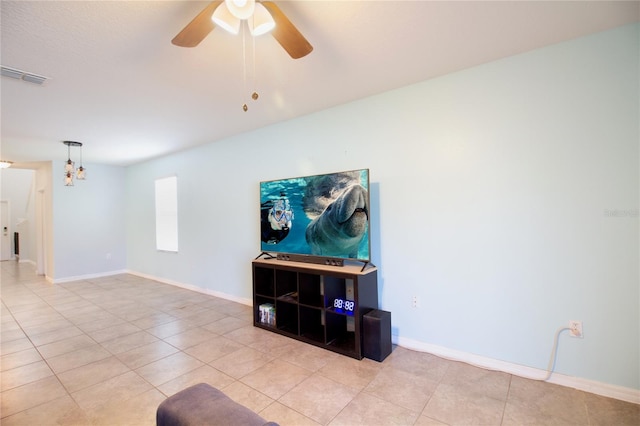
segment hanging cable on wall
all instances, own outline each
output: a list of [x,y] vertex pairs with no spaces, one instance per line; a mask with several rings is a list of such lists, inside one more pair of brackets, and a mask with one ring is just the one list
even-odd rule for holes
[[567,327],[562,327],[557,330],[555,334],[554,341],[550,357],[547,369],[547,375],[543,378],[537,380],[545,381],[549,380],[555,368],[555,364],[557,356],[558,346],[560,334],[564,331],[570,329]]

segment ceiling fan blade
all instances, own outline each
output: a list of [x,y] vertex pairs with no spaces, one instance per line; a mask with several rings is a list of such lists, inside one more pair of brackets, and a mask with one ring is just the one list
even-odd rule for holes
[[171,40],[172,44],[182,47],[196,47],[215,27],[215,25],[211,19],[214,11],[222,1],[213,1],[204,9],[179,33]]
[[304,57],[312,51],[313,47],[284,14],[274,2],[270,1],[263,1],[262,3],[268,10],[272,16],[276,24],[272,33],[274,37],[293,59],[298,59]]

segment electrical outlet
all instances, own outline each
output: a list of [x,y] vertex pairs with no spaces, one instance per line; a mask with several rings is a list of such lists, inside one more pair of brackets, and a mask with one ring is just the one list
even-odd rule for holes
[[583,338],[583,326],[582,321],[571,320],[570,322],[569,320],[569,328],[570,334],[572,337]]
[[419,301],[419,297],[417,296],[413,296],[412,299],[412,307],[415,308],[419,308],[420,306]]

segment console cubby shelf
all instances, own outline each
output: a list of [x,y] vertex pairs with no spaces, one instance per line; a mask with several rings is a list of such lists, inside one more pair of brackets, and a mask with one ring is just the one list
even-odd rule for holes
[[[312,264],[274,259],[257,259],[252,262],[253,280],[254,326],[274,332],[358,359],[363,359],[362,317],[365,313],[378,308],[377,268],[371,267],[361,270],[360,266],[355,265],[335,266]],[[275,311],[275,323],[269,323],[261,314],[261,308],[266,309],[272,307]],[[347,310],[334,307],[335,303],[339,305],[346,300],[352,309]]]

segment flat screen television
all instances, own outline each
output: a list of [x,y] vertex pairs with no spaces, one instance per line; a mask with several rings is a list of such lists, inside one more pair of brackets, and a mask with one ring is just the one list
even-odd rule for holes
[[316,258],[308,261],[321,260],[317,263],[325,263],[326,259],[356,260],[366,264],[370,263],[369,176],[369,169],[360,169],[333,173],[260,182],[261,250],[263,254],[277,254],[295,255],[297,261],[303,258]]

